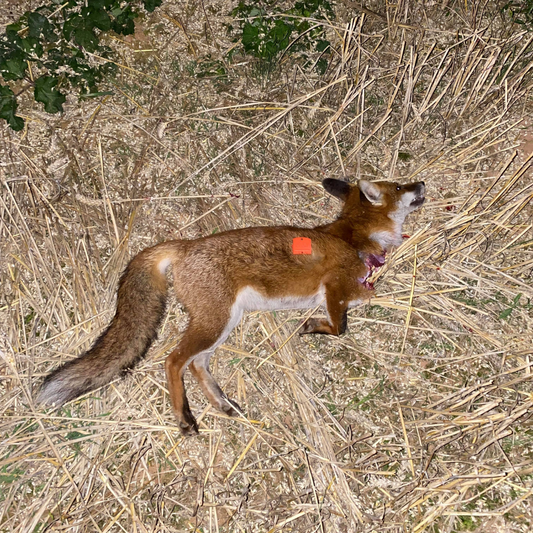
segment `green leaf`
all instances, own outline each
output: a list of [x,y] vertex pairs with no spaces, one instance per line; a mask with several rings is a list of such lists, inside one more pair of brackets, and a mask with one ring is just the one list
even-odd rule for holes
[[330,45],[330,42],[326,40],[318,40],[315,47],[318,52],[322,52],[327,49]]
[[162,0],[144,0],[143,3],[145,8],[148,12],[152,12],[156,9],[155,8],[160,6],[162,2]]
[[83,433],[75,430],[66,434],[65,438],[68,440],[75,440],[80,439],[84,437],[88,436],[91,434]]
[[88,0],[87,4],[89,8],[100,9],[110,8],[113,4],[113,0]]
[[71,40],[72,34],[75,30],[81,26],[83,22],[82,16],[75,14],[68,18],[65,22],[63,28],[63,34],[66,40]]
[[28,33],[30,37],[39,38],[44,27],[47,22],[49,25],[47,18],[39,13],[35,12],[31,12],[28,16],[28,26],[29,30]]
[[0,85],[0,118],[5,119],[13,130],[20,131],[24,126],[24,121],[22,118],[15,115],[17,104],[13,91],[8,87]]
[[261,17],[267,13],[262,9],[257,7],[253,7],[250,9],[249,16],[250,17]]
[[90,93],[82,94],[80,95],[80,99],[93,98],[101,96],[112,95],[115,93],[112,91],[101,91],[99,92]]
[[8,59],[0,64],[0,70],[2,73],[3,78],[7,81],[21,79],[23,78],[27,68],[27,64],[22,53],[13,55]]
[[132,11],[131,6],[128,6],[122,10],[122,11],[115,19],[112,24],[112,30],[119,34],[126,35],[134,34],[135,28],[133,19],[137,17],[137,14]]
[[56,113],[63,110],[62,104],[66,101],[66,97],[55,88],[58,83],[58,79],[48,76],[44,76],[35,81],[35,88],[34,92],[35,100],[44,103],[45,110],[49,113]]
[[87,29],[95,27],[103,31],[108,31],[111,27],[111,20],[109,16],[105,10],[101,9],[89,9],[86,11],[82,9],[82,15],[85,14],[85,26]]
[[10,484],[11,483],[16,480],[17,480],[22,476],[19,474],[0,474],[0,483]]
[[22,27],[22,22],[18,22],[13,24],[6,26],[6,34],[7,42],[11,45],[18,47],[22,46],[21,45],[21,39],[18,33]]
[[275,24],[272,34],[276,41],[280,43],[279,46],[280,49],[287,47],[289,43],[289,39],[293,29],[293,26],[286,23],[278,19]]
[[410,153],[406,152],[399,151],[398,154],[398,159],[402,161],[409,161],[413,157]]
[[89,52],[93,52],[96,50],[99,40],[95,33],[90,29],[83,26],[78,28],[74,32],[74,41],[79,45],[84,48]]
[[21,40],[21,45],[25,52],[29,54],[35,53],[39,57],[41,57],[43,53],[43,48],[38,38],[32,37],[28,37]]
[[245,50],[248,53],[256,51],[258,47],[259,33],[259,28],[249,23],[246,23],[243,28],[242,42]]
[[18,33],[24,26],[21,20],[17,21],[17,22],[10,24],[6,26],[6,33]]
[[510,303],[510,307],[502,311],[499,315],[499,319],[507,319],[511,314],[513,310],[517,307],[522,296],[522,293],[518,293],[514,298],[511,304]]
[[513,310],[513,306],[509,308],[504,310],[499,314],[498,318],[504,320],[508,318],[511,314]]
[[317,63],[316,66],[316,71],[317,71],[319,75],[323,75],[326,71],[328,66],[328,61],[324,58],[320,58]]

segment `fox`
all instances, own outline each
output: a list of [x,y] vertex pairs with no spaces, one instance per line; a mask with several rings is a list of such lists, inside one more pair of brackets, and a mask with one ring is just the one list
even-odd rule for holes
[[190,409],[183,381],[185,370],[189,368],[212,407],[229,416],[242,416],[242,411],[236,402],[227,397],[210,372],[209,363],[215,349],[223,343],[246,312],[262,310],[303,309],[324,308],[326,318],[309,318],[302,324],[300,334],[342,335],[347,329],[347,310],[370,299],[374,287],[367,281],[373,269],[384,264],[386,253],[402,242],[402,226],[407,215],[421,206],[425,200],[425,185],[422,181],[403,185],[391,182],[373,182],[362,179],[355,184],[328,177],[322,183],[325,190],[342,202],[341,214],[332,222],[312,228],[285,226],[240,228],[194,239],[166,241],[143,250],[130,261],[119,281],[115,314],[109,325],[89,350],[48,374],[43,381],[38,398],[41,404],[59,406],[126,374],[145,355],[155,338],[165,313],[167,296],[167,269],[172,268],[174,292],[189,316],[187,327],[176,348],[165,359],[165,369],[172,410],[182,435],[198,434],[198,424]]

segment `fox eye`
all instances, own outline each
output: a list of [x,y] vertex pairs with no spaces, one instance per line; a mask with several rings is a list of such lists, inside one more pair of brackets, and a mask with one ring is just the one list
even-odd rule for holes
[[396,186],[396,191],[400,191],[402,187],[399,185]]

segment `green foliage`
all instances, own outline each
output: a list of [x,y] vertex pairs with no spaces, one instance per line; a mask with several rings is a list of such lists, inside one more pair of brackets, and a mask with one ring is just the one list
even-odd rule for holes
[[15,115],[17,107],[16,99],[12,90],[8,87],[0,85],[0,117],[7,121],[11,128],[16,131],[20,131],[24,127],[24,122],[22,118]]
[[365,404],[370,401],[377,397],[382,395],[385,387],[385,377],[381,377],[379,383],[365,396],[361,399],[355,397],[346,405],[345,409],[351,409],[360,408],[364,410],[367,410],[369,406]]
[[522,293],[518,293],[513,300],[509,305],[509,306],[500,313],[498,318],[504,320],[508,318],[511,314],[513,310],[519,306],[520,298],[522,297]]
[[[321,75],[327,70],[330,43],[326,37],[325,27],[320,21],[334,20],[334,14],[331,3],[327,0],[302,0],[284,10],[277,2],[266,0],[262,2],[247,4],[243,1],[230,13],[236,20],[237,27],[229,25],[228,29],[234,36],[234,42],[241,44],[232,50],[233,55],[239,50],[258,59],[264,70],[268,72],[272,70],[276,62],[282,54],[298,55],[303,58],[305,68],[313,65]],[[312,56],[318,56],[315,61]]]
[[10,484],[19,479],[25,472],[21,468],[17,467],[14,468],[9,471],[7,466],[3,466],[0,470],[0,483]]
[[58,79],[50,76],[44,76],[36,80],[34,92],[35,100],[44,103],[45,110],[49,113],[56,113],[62,110],[62,105],[65,101],[66,97],[55,88],[58,83]]
[[527,30],[531,31],[533,28],[533,0],[516,0],[507,2],[502,9],[503,12],[507,12],[513,22],[524,26]]
[[476,529],[477,525],[476,519],[474,517],[467,515],[461,515],[463,516],[458,516],[458,526],[457,530],[460,531],[470,531]]
[[[507,320],[515,309],[521,309],[530,313],[533,308],[533,304],[530,298],[523,298],[527,301],[521,303],[522,293],[518,293],[511,301],[500,292],[496,292],[494,298],[476,298],[468,294],[468,291],[459,291],[451,298],[456,302],[465,304],[472,308],[485,309],[488,304],[496,304],[498,307],[503,308],[498,314],[498,318],[502,320]],[[476,311],[474,310],[469,311],[473,313]]]
[[398,152],[398,159],[401,161],[406,162],[412,159],[413,155],[407,152],[400,152],[402,151]]
[[220,90],[224,90],[223,89],[229,80],[225,64],[222,61],[214,59],[208,54],[186,64],[186,68],[189,74],[198,79],[209,80],[214,83],[215,87]]
[[[70,87],[76,87],[81,98],[93,97],[108,93],[98,91],[98,84],[116,72],[116,66],[109,61],[97,66],[90,58],[90,54],[95,54],[105,59],[111,58],[112,50],[99,42],[102,33],[112,31],[118,34],[126,35],[134,33],[134,19],[140,16],[143,8],[151,13],[163,0],[129,0],[125,2],[118,0],[68,0],[64,2],[53,0],[50,4],[42,6],[31,12],[27,12],[16,22],[7,26],[5,32],[0,38],[0,73],[4,81],[12,86],[0,84],[0,117],[7,121],[12,129],[21,130],[24,125],[23,118],[16,116],[18,94],[33,86],[35,100],[43,103],[46,111],[53,114],[61,111],[66,98],[62,92]],[[17,95],[12,91],[15,85],[19,91]]]

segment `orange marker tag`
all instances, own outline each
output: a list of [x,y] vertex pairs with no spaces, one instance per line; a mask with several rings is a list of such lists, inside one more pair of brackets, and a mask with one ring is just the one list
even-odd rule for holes
[[312,255],[312,246],[310,238],[302,237],[298,237],[293,239],[292,250],[293,255]]

